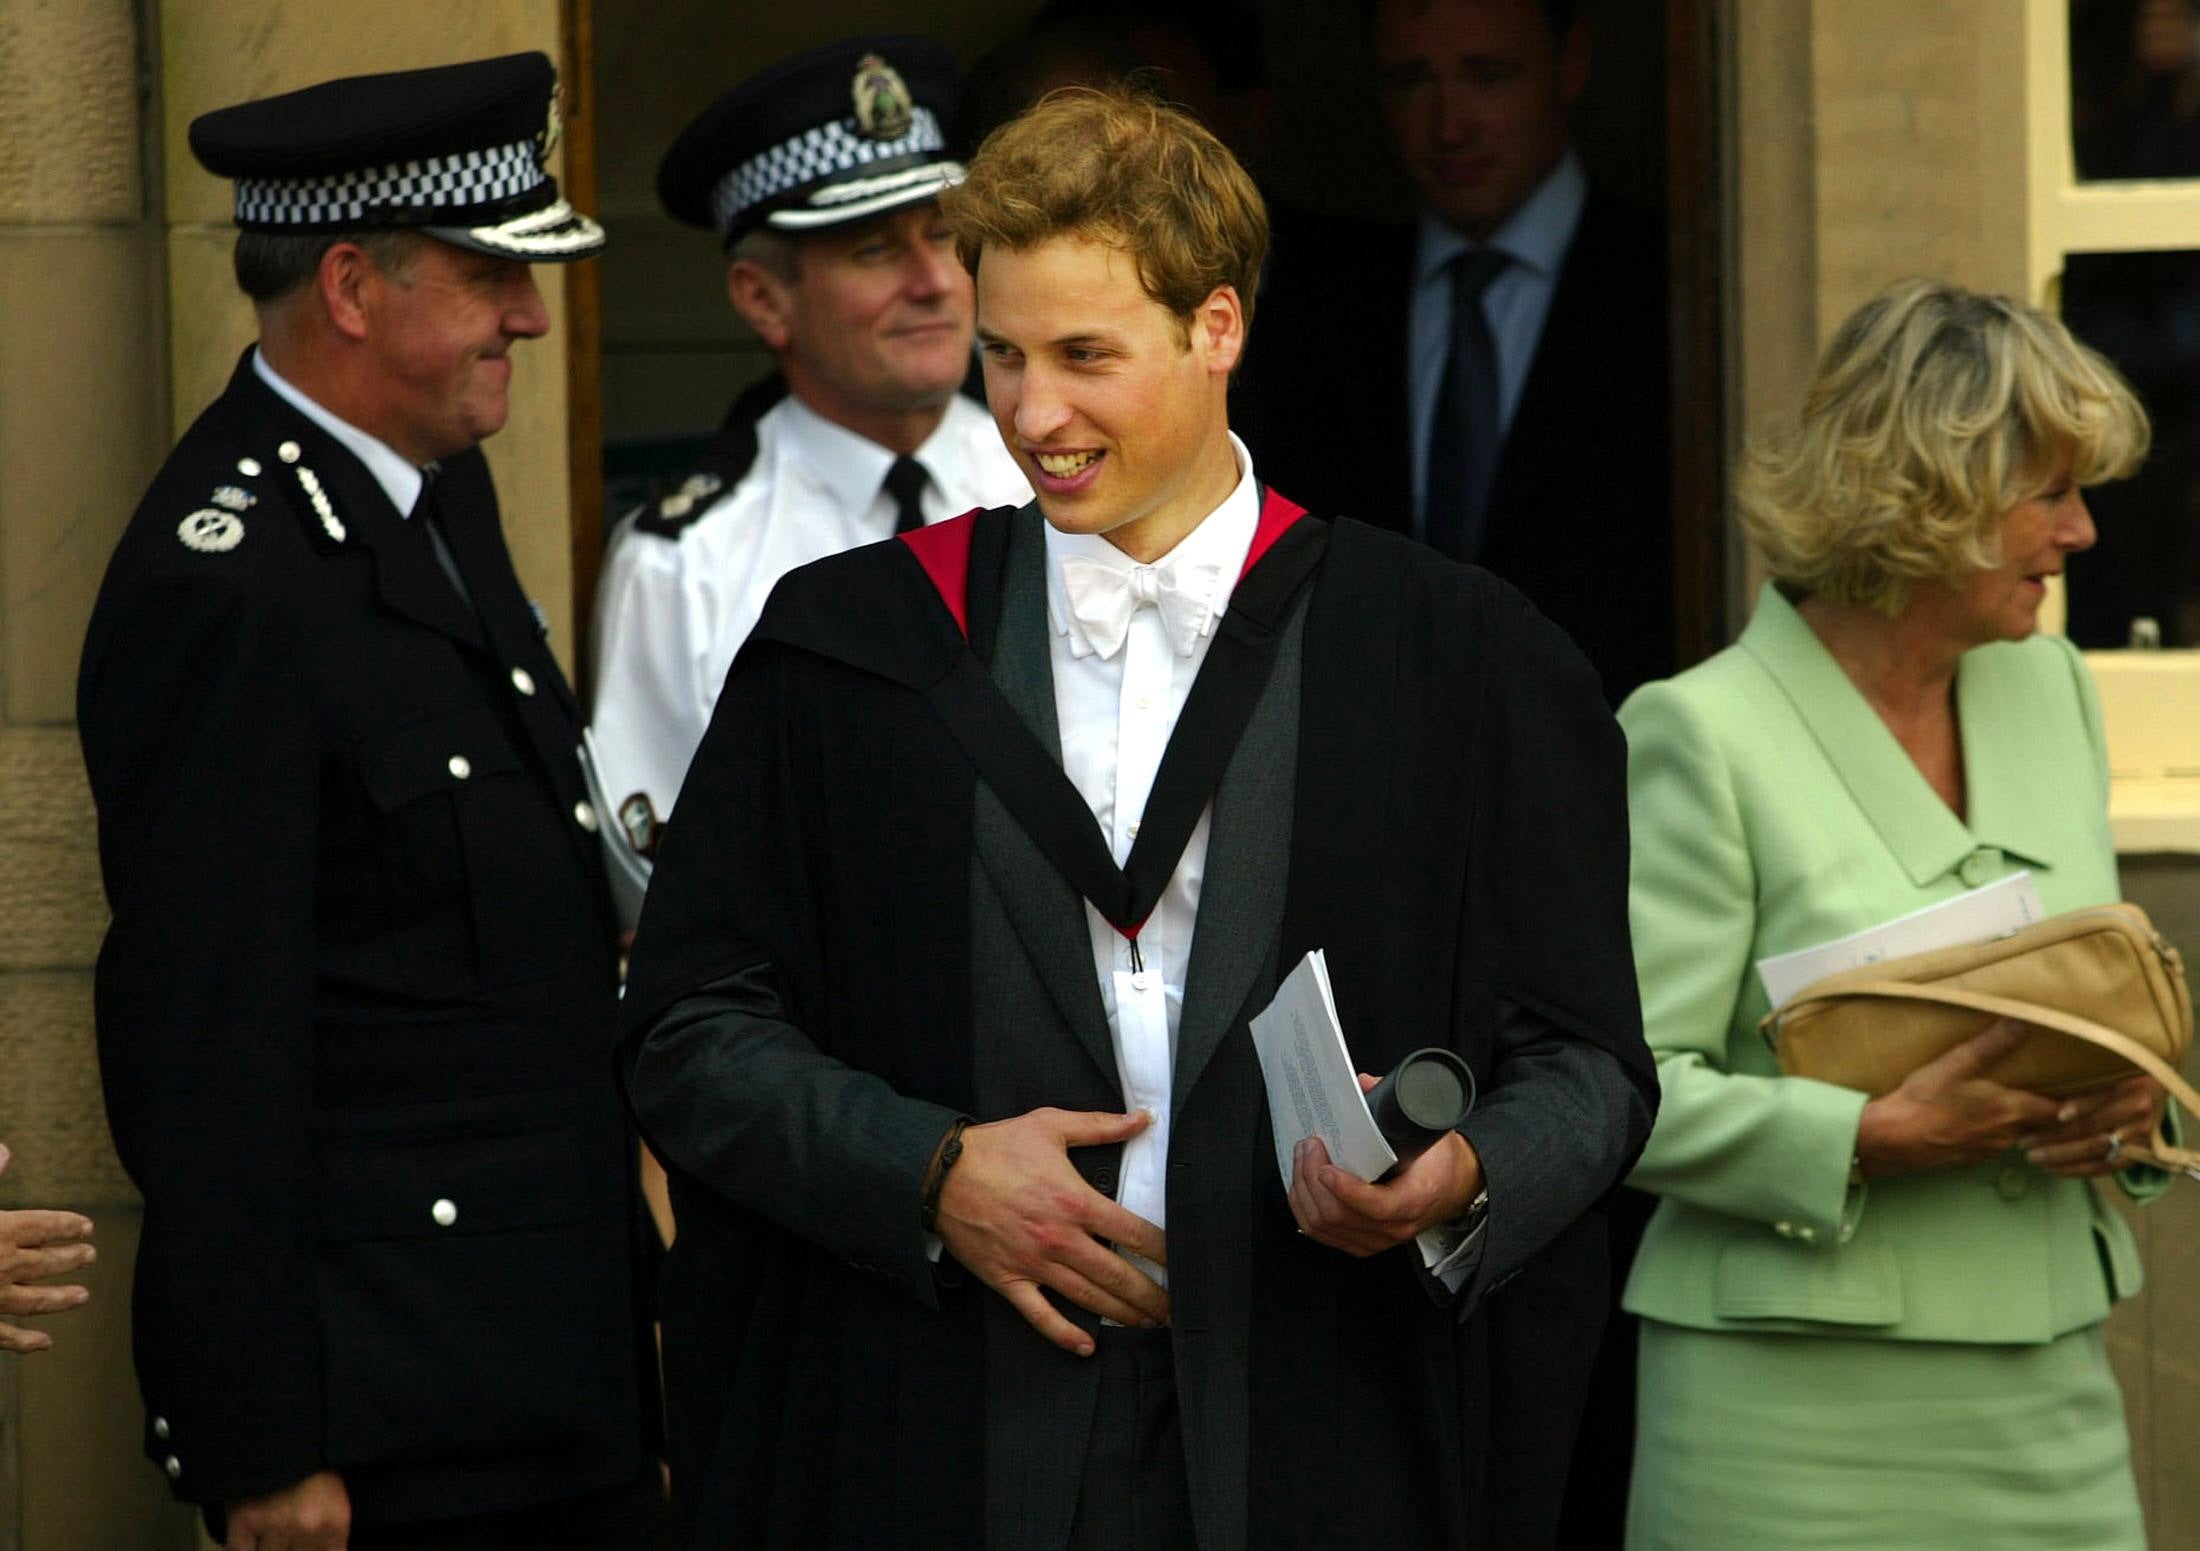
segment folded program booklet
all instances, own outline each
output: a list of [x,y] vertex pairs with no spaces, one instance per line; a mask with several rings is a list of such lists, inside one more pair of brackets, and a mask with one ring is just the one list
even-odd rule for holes
[[1356,1071],[1336,1011],[1321,949],[1311,951],[1283,981],[1269,1007],[1251,1020],[1250,1028],[1266,1086],[1279,1168],[1287,1193],[1292,1181],[1294,1148],[1305,1137],[1320,1136],[1333,1162],[1362,1179],[1377,1180],[1396,1163],[1396,1155],[1377,1127],[1357,1081]]
[[1762,958],[1755,964],[1773,1008],[1780,1007],[1805,987],[1834,973],[1913,954],[1982,941],[2010,934],[2046,916],[2030,871],[2020,871],[1995,882],[1856,933],[1811,947]]

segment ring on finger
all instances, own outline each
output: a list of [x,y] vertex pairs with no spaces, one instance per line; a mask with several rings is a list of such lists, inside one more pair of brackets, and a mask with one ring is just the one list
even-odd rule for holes
[[2104,1160],[2113,1166],[2119,1161],[2124,1150],[2124,1143],[2120,1133],[2112,1131],[2106,1136],[2104,1150]]

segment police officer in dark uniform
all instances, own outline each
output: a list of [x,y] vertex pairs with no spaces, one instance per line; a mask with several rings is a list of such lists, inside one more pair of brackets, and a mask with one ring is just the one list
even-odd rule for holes
[[260,340],[164,464],[113,556],[86,641],[78,707],[113,921],[97,966],[97,1021],[106,1103],[119,1153],[146,1202],[133,1314],[150,1455],[229,1547],[626,1547],[648,1545],[656,1507],[654,1363],[639,1282],[633,1148],[610,1076],[616,969],[611,909],[577,751],[578,711],[510,562],[480,441],[504,424],[513,344],[546,333],[550,319],[528,266],[594,255],[603,233],[564,202],[542,164],[555,128],[551,64],[535,54],[334,82],[206,115],[191,125],[191,149],[211,172],[236,179],[237,277],[256,305]]

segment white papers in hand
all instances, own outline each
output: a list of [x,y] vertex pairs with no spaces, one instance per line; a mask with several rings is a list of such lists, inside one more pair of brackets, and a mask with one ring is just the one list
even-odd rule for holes
[[591,729],[583,727],[579,752],[590,804],[598,819],[597,832],[603,854],[617,920],[622,930],[632,931],[638,922],[642,903],[654,867],[650,859],[634,849],[602,780]]
[[2045,913],[2030,871],[2020,871],[2006,878],[1848,936],[1812,947],[1760,959],[1756,967],[1773,1007],[1779,1007],[1805,987],[1830,974],[1903,956],[1982,941],[2008,934],[2044,918]]
[[1335,1008],[1321,949],[1310,952],[1285,978],[1270,1006],[1249,1022],[1267,1092],[1279,1168],[1287,1193],[1293,1177],[1293,1149],[1305,1137],[1320,1136],[1333,1163],[1364,1180],[1377,1180],[1396,1163],[1396,1155],[1377,1128],[1363,1096]]

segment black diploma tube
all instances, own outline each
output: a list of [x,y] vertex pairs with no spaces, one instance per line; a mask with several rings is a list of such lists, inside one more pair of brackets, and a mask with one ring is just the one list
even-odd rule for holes
[[1473,1107],[1476,1091],[1473,1075],[1464,1061],[1447,1048],[1429,1047],[1409,1053],[1367,1095],[1367,1102],[1378,1129],[1397,1154],[1400,1165],[1410,1160],[1464,1120]]

